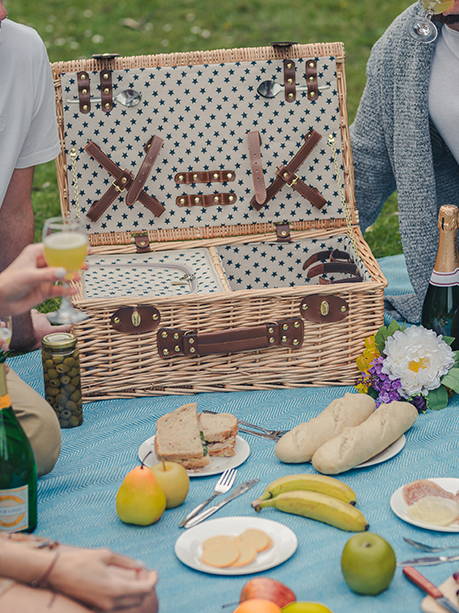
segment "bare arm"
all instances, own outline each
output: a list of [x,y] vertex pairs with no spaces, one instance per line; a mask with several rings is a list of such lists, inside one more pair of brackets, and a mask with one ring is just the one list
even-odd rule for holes
[[[5,269],[19,254],[25,246],[33,241],[34,220],[31,199],[31,195],[34,167],[17,169],[13,172],[2,206],[0,208],[0,271]],[[14,318],[12,348],[19,350],[31,349],[35,342],[32,322],[30,312]]]

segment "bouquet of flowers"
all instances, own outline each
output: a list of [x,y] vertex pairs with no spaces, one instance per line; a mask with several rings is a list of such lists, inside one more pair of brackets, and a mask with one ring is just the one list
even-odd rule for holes
[[447,407],[450,394],[459,393],[459,352],[451,349],[454,338],[437,335],[434,331],[418,326],[405,327],[394,320],[387,326],[382,326],[376,334],[365,339],[365,350],[356,360],[360,373],[355,388],[362,393],[367,393],[376,399],[376,406],[396,400],[406,400],[415,405],[420,413],[427,409],[436,410]]

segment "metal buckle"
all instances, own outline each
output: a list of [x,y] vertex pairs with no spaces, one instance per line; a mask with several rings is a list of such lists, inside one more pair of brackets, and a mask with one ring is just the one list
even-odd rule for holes
[[294,175],[290,183],[287,184],[291,187],[292,187],[299,181],[299,177],[295,175]]
[[[112,183],[112,185],[116,190],[119,193],[123,192],[126,188],[126,184],[128,180],[126,176],[122,176],[118,178],[120,179],[115,179]],[[119,180],[123,185],[124,186],[120,186],[118,183]]]

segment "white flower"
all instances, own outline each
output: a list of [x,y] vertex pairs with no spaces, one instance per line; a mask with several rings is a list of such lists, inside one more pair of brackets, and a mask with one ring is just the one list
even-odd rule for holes
[[455,360],[451,347],[438,335],[434,331],[425,329],[421,326],[412,326],[403,331],[397,331],[386,340],[384,351],[386,355],[382,368],[382,372],[388,375],[391,380],[400,379],[401,383],[401,395],[407,398],[414,395],[427,395],[430,390],[437,389],[440,385],[440,380],[451,368],[454,364]]

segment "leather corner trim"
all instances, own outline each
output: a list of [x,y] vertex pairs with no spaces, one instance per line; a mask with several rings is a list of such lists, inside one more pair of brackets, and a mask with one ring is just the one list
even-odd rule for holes
[[314,59],[306,60],[305,69],[305,73],[307,85],[307,96],[309,100],[314,100],[318,97],[319,93],[317,71],[317,61]]
[[285,101],[290,102],[294,102],[296,99],[296,72],[295,63],[292,59],[287,59],[283,61],[284,73],[284,93]]
[[77,85],[78,89],[79,109],[81,113],[86,114],[90,113],[91,107],[91,103],[90,84],[90,80],[89,75],[87,71],[78,71],[77,74]]
[[349,312],[349,305],[343,298],[332,295],[326,295],[315,294],[304,297],[300,304],[300,314],[302,318],[308,321],[316,323],[333,323],[338,322],[346,318]]

